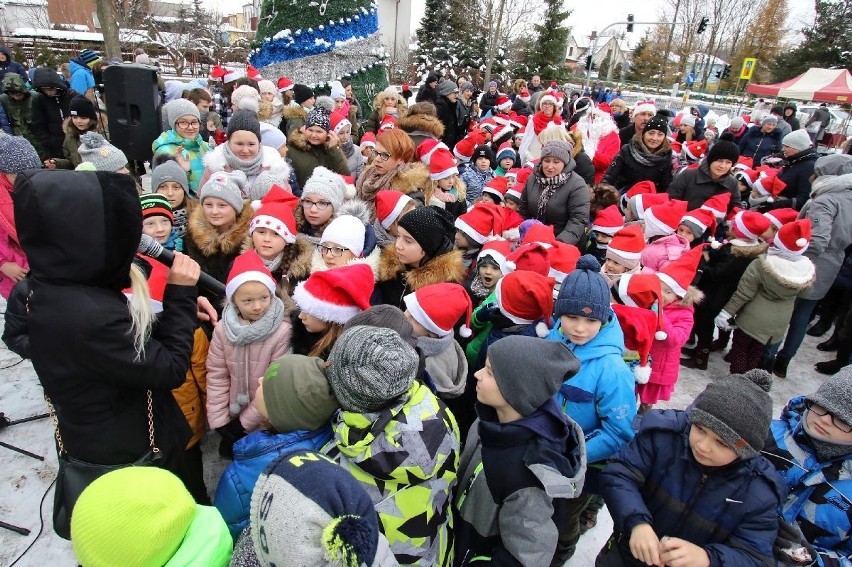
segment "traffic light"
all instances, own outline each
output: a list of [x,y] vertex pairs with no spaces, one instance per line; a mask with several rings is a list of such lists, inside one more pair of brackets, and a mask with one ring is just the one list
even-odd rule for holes
[[634,20],[634,14],[629,14],[628,13],[626,30],[628,33],[633,32],[634,26],[633,24]]
[[586,57],[586,62],[585,66],[587,70],[592,70],[592,56],[590,55]]
[[697,34],[702,34],[706,29],[709,23],[709,17],[704,16],[706,17],[702,17],[697,29]]
[[725,65],[724,69],[723,69],[721,77],[722,79],[726,79],[729,77],[731,69],[731,65],[729,64]]
[[716,73],[715,71],[715,76],[717,79],[721,79],[722,75],[722,71],[717,71]]

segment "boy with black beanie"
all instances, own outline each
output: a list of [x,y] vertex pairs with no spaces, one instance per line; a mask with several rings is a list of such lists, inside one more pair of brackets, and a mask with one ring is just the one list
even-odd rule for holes
[[614,522],[614,534],[597,559],[597,567],[653,565],[731,565],[755,567],[774,564],[773,546],[778,530],[778,508],[785,491],[773,465],[760,454],[768,434],[772,413],[772,402],[767,392],[771,385],[771,376],[763,370],[752,370],[743,375],[734,374],[711,383],[696,399],[691,410],[650,410],[643,418],[635,438],[611,460],[601,475],[601,488]]

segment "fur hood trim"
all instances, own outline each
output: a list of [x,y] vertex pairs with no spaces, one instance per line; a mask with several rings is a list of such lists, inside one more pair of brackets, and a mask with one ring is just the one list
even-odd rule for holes
[[691,285],[687,288],[687,292],[685,296],[679,303],[685,306],[693,306],[697,305],[703,301],[704,297],[704,293],[700,291],[697,287]]
[[[280,176],[289,178],[290,168],[286,161],[275,149],[265,146],[261,146],[261,150],[263,154],[262,161],[262,169],[276,174]],[[204,166],[212,172],[224,171],[229,167],[225,158],[223,144],[215,148],[211,151],[206,153],[203,159]]]
[[296,241],[294,245],[299,250],[297,255],[290,265],[287,273],[289,277],[299,280],[306,279],[312,271],[311,268],[314,253],[316,252],[316,246],[313,244],[302,235],[297,235]]
[[584,147],[583,142],[583,134],[576,130],[569,131],[569,135],[574,145],[571,153],[571,157],[574,158],[582,151]]
[[811,198],[815,198],[823,194],[831,192],[837,192],[852,189],[852,173],[835,176],[821,176],[814,180],[812,187]]
[[732,255],[735,256],[745,258],[755,258],[766,252],[768,248],[768,244],[766,242],[760,241],[756,244],[738,239],[734,239],[729,241],[731,245],[730,250]]
[[395,245],[390,245],[382,251],[379,266],[379,281],[387,281],[395,279],[402,273],[406,284],[411,291],[415,291],[427,285],[437,283],[450,282],[461,283],[464,278],[465,270],[462,258],[462,252],[455,249],[432,259],[423,266],[406,271],[405,266],[397,259]]
[[425,165],[419,162],[410,163],[411,167],[406,171],[397,174],[391,182],[392,188],[406,194],[410,194],[416,192],[424,192],[427,186],[431,181],[429,176],[429,172]]
[[442,138],[444,133],[444,125],[437,117],[427,114],[415,114],[413,115],[405,115],[396,122],[396,127],[401,129],[410,134],[416,131],[420,131],[429,134],[438,139]]
[[371,224],[371,210],[369,205],[366,201],[356,198],[345,201],[338,211],[335,213],[335,217],[343,215],[349,215],[358,218],[366,226]]
[[[288,137],[287,143],[294,148],[306,152],[312,151],[313,147],[307,140],[303,133],[298,130],[293,130]],[[327,141],[323,146],[324,150],[328,151]]]
[[299,118],[303,120],[307,120],[307,111],[300,105],[287,105],[282,109],[281,114],[282,118],[288,120],[295,118]]
[[[380,121],[384,116],[385,114],[383,110],[384,104],[384,91],[379,91],[375,96],[372,103],[372,109],[378,114]],[[399,93],[397,93],[397,106],[396,104],[398,118],[404,117],[407,113],[408,105],[404,97]]]
[[[379,268],[382,251],[377,245],[367,257],[359,258],[354,258],[344,265],[349,266],[359,264],[364,264],[368,266],[373,270],[374,280],[377,280],[379,275]],[[318,250],[314,249],[311,258],[310,269],[310,273],[326,271],[330,269],[325,264]]]
[[195,207],[190,213],[188,222],[187,233],[204,257],[207,257],[219,254],[227,254],[248,249],[251,245],[251,238],[248,232],[249,225],[254,212],[248,201],[245,201],[243,209],[237,217],[235,225],[225,233],[219,233],[204,217],[203,207]]
[[796,290],[801,290],[812,286],[816,279],[815,267],[811,260],[806,257],[802,256],[795,260],[791,260],[775,255],[765,255],[758,258],[762,270],[778,281],[783,286]]

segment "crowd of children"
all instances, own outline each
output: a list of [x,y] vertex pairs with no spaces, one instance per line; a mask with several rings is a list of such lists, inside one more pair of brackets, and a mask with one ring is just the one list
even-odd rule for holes
[[[143,233],[174,253],[179,270],[137,254],[126,235],[114,242],[92,237],[93,245],[109,248],[106,260],[79,259],[91,271],[69,276],[46,243],[62,235],[35,231],[63,212],[48,206],[48,189],[81,195],[110,237],[118,232],[110,189],[134,194],[123,154],[94,131],[77,136],[83,172],[61,171],[65,162],[45,163],[23,137],[0,137],[0,248],[3,296],[10,297],[4,342],[31,357],[55,409],[66,453],[102,465],[136,462],[125,449],[106,461],[102,451],[77,453],[88,418],[47,353],[61,331],[46,328],[45,313],[68,279],[83,298],[109,294],[113,316],[124,309],[120,290],[132,297],[125,323],[138,361],[168,350],[170,381],[147,381],[161,409],[182,410],[193,433],[167,434],[174,423],[154,418],[151,445],[162,440],[168,474],[111,472],[89,486],[71,520],[71,540],[83,565],[123,564],[115,545],[97,535],[118,509],[96,510],[107,499],[125,499],[129,511],[141,506],[140,490],[165,495],[161,508],[140,516],[140,525],[168,525],[148,565],[178,564],[209,531],[210,549],[192,565],[304,565],[335,561],[355,565],[563,565],[605,501],[616,528],[597,565],[765,565],[787,552],[829,565],[850,562],[849,517],[838,520],[801,485],[829,486],[846,503],[852,495],[845,472],[852,452],[852,411],[845,369],[812,396],[791,401],[781,421],[773,422],[768,391],[778,346],[817,282],[835,279],[840,265],[820,263],[813,250],[845,249],[847,234],[831,224],[852,216],[852,197],[816,200],[801,213],[789,207],[765,207],[784,190],[783,170],[755,166],[724,133],[711,144],[694,139],[699,111],[679,117],[682,145],[651,100],[636,104],[633,123],[619,129],[607,106],[582,98],[570,101],[554,86],[531,94],[529,118],[501,100],[450,148],[430,125],[410,133],[401,127],[409,107],[393,88],[378,94],[371,123],[359,124],[343,85],[326,100],[285,79],[232,85],[226,136],[214,150],[198,133],[201,115],[189,98],[167,103],[168,128],[157,147],[149,192],[140,192],[132,214],[122,201],[121,218],[133,238]],[[730,375],[712,382],[685,411],[653,410],[678,387],[680,366],[706,370],[711,351],[727,350]],[[201,289],[201,320],[183,318],[170,335],[140,316],[149,294],[163,324],[174,321],[200,270],[222,283],[222,289]],[[207,422],[229,464],[210,504],[199,443]],[[852,189],[852,155],[816,159],[815,172],[834,191]],[[90,109],[77,101],[74,130],[93,129]],[[419,101],[412,124],[429,124],[435,107]],[[267,146],[269,126],[289,133],[286,145]],[[130,523],[108,531],[112,541],[133,537]],[[130,262],[149,282],[126,282]],[[135,438],[135,448],[148,446],[147,428]],[[790,545],[778,546],[779,521]],[[170,402],[161,396],[181,383]]]

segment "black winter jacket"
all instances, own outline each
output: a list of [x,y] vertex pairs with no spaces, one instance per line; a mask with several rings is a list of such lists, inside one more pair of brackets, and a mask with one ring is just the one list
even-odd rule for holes
[[778,195],[783,199],[776,199],[773,208],[790,206],[799,211],[810,196],[811,190],[810,176],[814,173],[815,163],[820,156],[815,148],[809,148],[788,158],[777,177],[786,183],[786,188]]
[[617,188],[622,194],[639,181],[650,180],[656,185],[658,192],[665,192],[671,183],[673,174],[672,167],[672,153],[670,149],[663,152],[667,159],[660,159],[656,165],[648,166],[640,164],[632,155],[629,145],[624,144],[616,155],[600,182],[610,184]]
[[480,108],[481,116],[485,116],[489,111],[493,111],[494,106],[497,104],[497,100],[501,93],[497,91],[492,95],[487,90],[482,96],[480,102]]
[[688,202],[688,210],[699,208],[705,201],[715,195],[727,192],[731,194],[730,208],[740,200],[740,194],[736,179],[730,174],[726,175],[718,180],[713,180],[709,170],[709,165],[704,159],[698,168],[684,170],[676,176],[667,191],[672,199],[684,200]]
[[[65,136],[63,125],[65,119],[69,114],[70,97],[68,87],[60,77],[53,69],[46,67],[38,67],[34,73],[33,84],[37,91],[32,100],[32,130],[44,150],[44,158],[64,158],[63,147]],[[46,87],[54,87],[58,89],[54,96],[47,96],[42,89]]]
[[29,331],[27,320],[27,305],[30,288],[30,281],[26,278],[14,285],[7,301],[5,316],[5,323],[2,340],[10,350],[19,356],[26,359],[30,358]]
[[449,148],[453,148],[459,139],[459,131],[457,122],[458,112],[457,107],[459,103],[450,101],[448,97],[439,95],[435,103],[437,112],[437,116],[444,126],[444,133],[441,140]]

